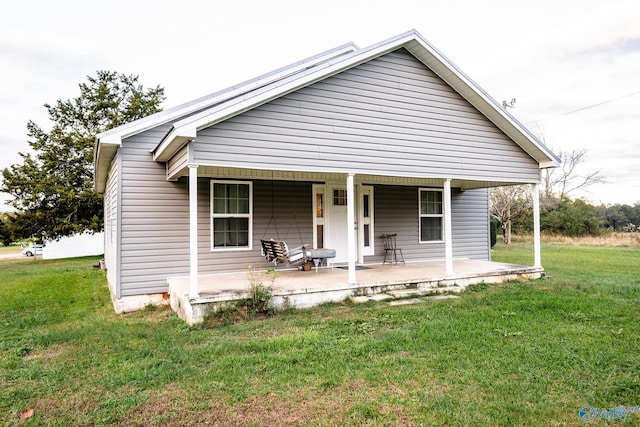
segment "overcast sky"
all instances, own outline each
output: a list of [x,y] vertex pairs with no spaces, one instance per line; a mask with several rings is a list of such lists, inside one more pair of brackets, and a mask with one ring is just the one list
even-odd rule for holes
[[[167,97],[165,109],[199,97],[348,42],[365,47],[411,29],[418,31],[499,102],[516,98],[515,109],[510,111],[555,151],[585,148],[588,152],[581,174],[600,169],[608,183],[595,186],[584,196],[594,203],[634,203],[640,201],[640,4],[639,0],[581,1],[539,0],[532,2],[478,0],[438,2],[424,0],[360,1],[339,0],[307,1],[192,1],[133,0],[89,1],[22,0],[3,4],[0,36],[0,169],[21,161],[18,152],[27,152],[26,123],[31,120],[48,130],[48,119],[43,104],[79,96],[78,84],[101,69],[139,75],[144,86],[164,86]],[[0,211],[7,209],[4,195],[0,194]]]

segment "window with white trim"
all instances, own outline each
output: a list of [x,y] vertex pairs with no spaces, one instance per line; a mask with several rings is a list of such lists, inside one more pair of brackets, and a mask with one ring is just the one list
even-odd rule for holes
[[212,180],[211,185],[211,250],[228,250],[251,249],[252,237],[252,182],[238,181],[220,181]]
[[419,189],[419,222],[420,242],[438,242],[443,241],[444,218],[443,199],[443,190],[439,189]]

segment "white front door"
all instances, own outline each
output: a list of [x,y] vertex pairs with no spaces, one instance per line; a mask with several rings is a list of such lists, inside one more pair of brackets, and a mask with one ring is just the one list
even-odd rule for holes
[[[313,184],[314,229],[313,238],[315,248],[331,248],[336,250],[336,257],[333,262],[348,262],[347,221],[347,211],[346,186],[335,183],[324,184]],[[374,254],[373,187],[369,186],[357,186],[356,211],[357,231],[356,235],[358,262],[363,264],[363,256]]]
[[332,185],[328,187],[328,194],[326,195],[327,213],[326,221],[327,229],[325,247],[335,249],[337,254],[333,262],[348,262],[347,221],[347,194],[345,186],[334,186]]

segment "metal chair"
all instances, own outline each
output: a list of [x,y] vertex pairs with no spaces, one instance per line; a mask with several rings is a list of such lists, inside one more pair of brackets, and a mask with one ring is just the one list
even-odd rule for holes
[[395,258],[395,264],[398,264],[398,259],[397,254],[399,251],[403,264],[406,265],[403,254],[402,249],[397,247],[396,239],[397,237],[397,233],[392,234],[382,234],[381,238],[382,237],[384,245],[385,255],[384,259],[383,264],[385,264],[387,259],[388,254],[391,252],[391,262],[392,266]]

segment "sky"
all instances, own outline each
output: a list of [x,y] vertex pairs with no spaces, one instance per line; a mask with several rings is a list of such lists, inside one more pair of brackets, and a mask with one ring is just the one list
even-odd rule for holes
[[[290,1],[284,0],[182,1],[146,0],[24,0],[3,4],[0,36],[0,169],[22,162],[18,152],[28,152],[27,124],[30,119],[46,130],[50,127],[44,104],[78,97],[78,85],[101,69],[137,75],[145,87],[163,86],[167,97],[163,108],[175,106],[349,42],[364,48],[414,28],[497,101],[517,99],[510,112],[555,152],[583,149],[587,152],[578,174],[600,171],[606,182],[591,187],[588,192],[572,194],[596,204],[633,204],[640,201],[640,4],[637,0],[501,1],[356,0]],[[5,203],[9,196],[0,193],[0,212],[10,209]]]

